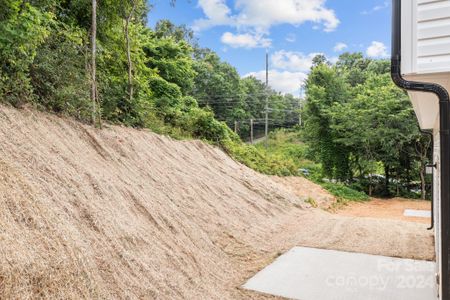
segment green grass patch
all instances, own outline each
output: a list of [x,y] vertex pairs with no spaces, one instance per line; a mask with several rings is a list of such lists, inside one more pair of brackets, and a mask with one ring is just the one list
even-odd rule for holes
[[303,143],[300,130],[296,129],[279,129],[269,134],[269,138],[266,146],[266,143],[262,142],[254,146],[262,154],[270,156],[278,160],[290,165],[293,170],[290,175],[297,176],[302,175],[297,171],[302,168],[307,169],[313,174],[320,173],[320,165],[317,164],[308,159],[308,146]]
[[366,201],[370,199],[368,195],[363,192],[357,191],[343,184],[337,183],[319,183],[320,185],[333,195],[339,199],[339,198],[352,201]]
[[248,145],[238,141],[228,140],[222,142],[222,146],[229,155],[238,161],[261,173],[269,175],[288,176],[297,175],[297,167],[293,160],[285,157],[278,154],[260,150],[252,145]]
[[[302,142],[301,132],[298,130],[281,129],[273,132],[269,136],[267,147],[263,142],[254,146],[230,140],[222,144],[225,150],[235,159],[253,169],[261,173],[272,175],[285,176],[301,176],[298,169],[305,169],[309,170],[309,175],[307,178],[319,184],[339,200],[339,205],[343,205],[348,201],[366,201],[370,199],[366,194],[340,183],[323,182],[322,177],[321,165],[310,160],[308,154],[308,146]],[[313,199],[309,199],[312,206],[318,205]]]

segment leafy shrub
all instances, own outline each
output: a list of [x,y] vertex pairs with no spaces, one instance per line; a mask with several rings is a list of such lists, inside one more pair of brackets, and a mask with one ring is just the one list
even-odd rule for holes
[[8,1],[0,6],[0,86],[0,97],[14,105],[20,105],[24,102],[32,97],[32,90],[30,82],[29,69],[35,57],[37,48],[41,45],[49,34],[49,23],[53,21],[53,16],[49,13],[43,13],[26,2],[14,1]]
[[224,140],[229,139],[234,135],[224,122],[221,122],[215,119],[213,112],[203,109],[195,108],[188,114],[189,118],[190,127],[192,131],[194,137],[205,139],[209,141],[217,144]]
[[182,96],[180,88],[176,84],[168,82],[164,79],[158,76],[154,76],[149,79],[149,84],[150,88],[153,92],[153,101],[158,113],[163,117],[166,122],[170,123],[174,122],[174,121],[182,107],[182,103],[181,100]]
[[286,159],[281,156],[267,153],[251,145],[247,145],[239,141],[226,140],[221,143],[223,147],[231,157],[253,169],[261,173],[271,175],[285,176],[296,175],[297,169],[294,163],[290,160]]
[[35,96],[35,102],[46,109],[59,113],[64,113],[75,116],[80,119],[85,120],[90,118],[92,106],[91,105],[89,91],[89,80],[84,66],[85,62],[85,56],[83,48],[83,32],[75,28],[67,28],[60,24],[55,24],[53,29],[54,33],[39,47],[33,63],[30,67],[30,73],[31,83]]

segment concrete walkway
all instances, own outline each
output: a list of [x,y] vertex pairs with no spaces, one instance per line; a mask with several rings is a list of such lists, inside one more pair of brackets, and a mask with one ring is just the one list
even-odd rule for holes
[[431,217],[431,211],[427,210],[419,210],[409,209],[405,209],[404,214],[404,216],[411,217],[432,218]]
[[434,262],[395,258],[357,253],[299,247],[295,247],[280,257],[274,262],[258,273],[243,286],[246,289],[283,297],[302,300],[433,300],[437,299],[435,292]]

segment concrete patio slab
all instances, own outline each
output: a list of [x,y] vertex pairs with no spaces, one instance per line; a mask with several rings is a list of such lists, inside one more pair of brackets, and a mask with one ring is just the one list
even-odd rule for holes
[[299,247],[295,247],[277,259],[271,264],[258,273],[245,284],[243,288],[277,296],[302,300],[433,300],[437,299],[435,288],[434,262],[414,260],[328,250]]
[[432,218],[431,217],[431,211],[427,210],[419,210],[409,209],[405,209],[404,214],[404,216],[411,217]]

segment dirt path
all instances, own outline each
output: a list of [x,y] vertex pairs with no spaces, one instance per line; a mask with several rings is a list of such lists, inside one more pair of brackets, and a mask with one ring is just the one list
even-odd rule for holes
[[[432,233],[426,230],[427,225],[417,223],[394,220],[359,217],[349,217],[332,214],[319,209],[309,209],[311,210],[293,212],[285,217],[285,223],[267,237],[265,243],[256,247],[264,250],[251,256],[249,260],[244,260],[234,257],[238,265],[245,266],[243,274],[236,282],[237,287],[242,284],[260,270],[269,264],[279,255],[295,246],[299,246],[346,251],[405,258],[429,260],[434,260],[434,241]],[[259,299],[263,296],[250,292],[241,290],[245,298],[249,297]]]
[[350,203],[337,211],[337,214],[344,216],[359,217],[369,217],[385,219],[401,220],[426,224],[430,224],[430,218],[408,217],[404,216],[404,209],[425,210],[431,210],[431,201],[416,200],[397,198],[393,199],[372,199],[371,201],[359,203],[355,202]]
[[[401,199],[400,198],[389,200],[374,199],[363,203],[351,203],[332,213],[327,212],[322,209],[315,209],[311,208],[301,211],[292,212],[284,217],[283,224],[267,238],[267,243],[257,247],[266,251],[254,255],[252,260],[246,261],[238,260],[238,264],[248,266],[240,280],[236,281],[239,286],[270,263],[279,255],[296,246],[310,247],[406,258],[424,260],[434,260],[434,238],[432,232],[427,230],[429,219],[403,217],[403,212],[405,208],[429,210],[430,202]],[[293,177],[280,178],[273,176],[273,180],[282,184],[302,199],[313,197],[322,208],[327,208],[335,201],[334,197],[317,185],[303,178]],[[251,291],[240,290],[242,298],[267,299],[279,298],[258,294]]]

